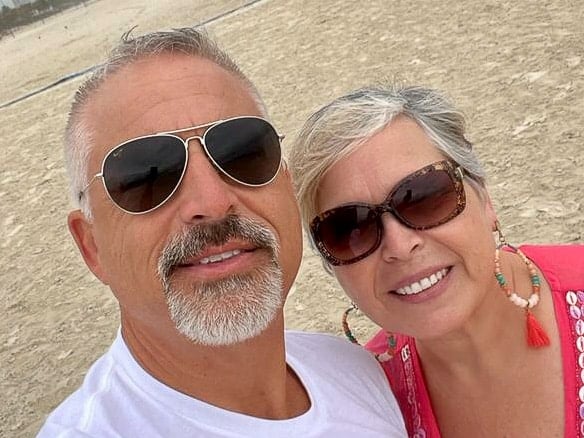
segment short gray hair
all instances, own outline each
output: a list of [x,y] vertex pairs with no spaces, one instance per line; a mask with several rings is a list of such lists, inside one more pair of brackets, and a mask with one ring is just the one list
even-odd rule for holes
[[158,31],[135,37],[131,37],[131,30],[122,35],[120,43],[112,50],[104,63],[96,67],[90,77],[80,87],[75,95],[70,111],[65,133],[65,159],[69,182],[70,193],[74,206],[81,208],[85,216],[90,219],[91,213],[87,194],[80,200],[80,193],[88,182],[87,166],[93,135],[92,128],[84,116],[84,111],[89,100],[97,89],[106,81],[108,77],[124,67],[142,59],[168,53],[182,54],[206,59],[221,67],[243,81],[249,88],[250,94],[256,102],[261,113],[267,117],[266,108],[255,86],[228,55],[214,42],[202,28],[179,28],[166,31]]
[[405,116],[416,122],[423,129],[437,149],[464,169],[466,175],[476,182],[479,187],[485,187],[485,173],[470,143],[465,136],[465,120],[463,114],[453,106],[447,98],[439,91],[419,86],[408,86],[396,83],[387,85],[372,86],[359,89],[336,99],[313,114],[305,123],[298,135],[289,157],[289,162],[302,214],[304,225],[307,229],[310,222],[317,213],[316,201],[318,188],[325,173],[337,162],[350,154],[366,141],[381,131],[398,116]]

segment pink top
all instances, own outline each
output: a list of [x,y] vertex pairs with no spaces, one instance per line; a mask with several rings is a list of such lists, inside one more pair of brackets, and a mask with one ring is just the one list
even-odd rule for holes
[[[584,437],[584,245],[544,246],[527,245],[520,247],[526,256],[533,261],[542,272],[551,288],[556,320],[560,333],[564,380],[565,416],[565,438]],[[397,335],[397,352],[389,361],[381,363],[401,408],[409,436],[413,438],[441,438],[440,432],[432,409],[414,339],[406,336]],[[367,343],[366,348],[375,353],[382,353],[388,348],[385,331],[380,331]]]

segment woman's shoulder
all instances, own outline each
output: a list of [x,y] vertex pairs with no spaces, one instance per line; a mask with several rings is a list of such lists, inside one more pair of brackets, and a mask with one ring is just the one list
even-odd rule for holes
[[387,331],[380,330],[366,343],[365,348],[371,352],[378,355],[388,352],[388,350],[392,350],[392,352],[398,352],[406,345],[413,341],[413,339],[405,335],[395,334],[388,335]]
[[381,329],[376,335],[367,342],[365,348],[376,355],[394,391],[399,391],[398,387],[404,383],[406,377],[413,378],[415,373],[415,369],[414,362],[416,362],[417,356],[414,339],[408,336],[397,334],[389,334]]
[[522,245],[521,249],[537,266],[541,270],[553,289],[565,291],[570,290],[584,290],[584,245],[578,244],[564,245]]
[[523,252],[527,255],[528,254],[535,258],[543,260],[555,260],[559,259],[565,261],[571,261],[575,257],[584,255],[584,244],[566,244],[544,245],[539,245],[527,244],[520,247]]

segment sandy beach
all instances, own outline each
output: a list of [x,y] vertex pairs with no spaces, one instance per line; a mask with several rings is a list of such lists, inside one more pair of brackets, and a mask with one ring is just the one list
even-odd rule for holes
[[[444,0],[374,0],[366,2],[333,0],[194,1],[190,0],[96,0],[19,30],[0,41],[0,104],[98,63],[124,31],[138,25],[137,32],[209,22],[207,27],[256,84],[263,95],[278,130],[287,134],[286,149],[309,113],[344,91],[392,77],[445,89],[468,116],[470,137],[489,173],[488,184],[509,242],[563,243],[584,242],[584,25],[584,6],[576,0],[462,0],[458,3]],[[80,258],[66,227],[66,215],[70,208],[62,156],[62,135],[71,99],[83,76],[0,110],[0,320],[0,437],[33,437],[50,411],[78,386],[90,364],[108,347],[118,328],[117,305],[109,290],[92,277]],[[340,316],[348,301],[333,279],[323,271],[318,256],[305,244],[303,265],[285,308],[287,327],[340,334]],[[354,318],[357,333],[364,338],[376,330],[363,316]]]

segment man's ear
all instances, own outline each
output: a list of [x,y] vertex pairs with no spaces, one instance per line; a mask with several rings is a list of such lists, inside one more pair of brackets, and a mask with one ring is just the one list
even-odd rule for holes
[[68,227],[85,262],[88,267],[97,278],[104,284],[108,284],[107,276],[101,264],[97,245],[94,238],[94,232],[92,223],[88,221],[84,214],[80,210],[76,210],[69,213],[68,218]]
[[282,169],[285,176],[290,179],[291,177],[291,176],[288,164],[286,160],[287,159],[282,159]]

